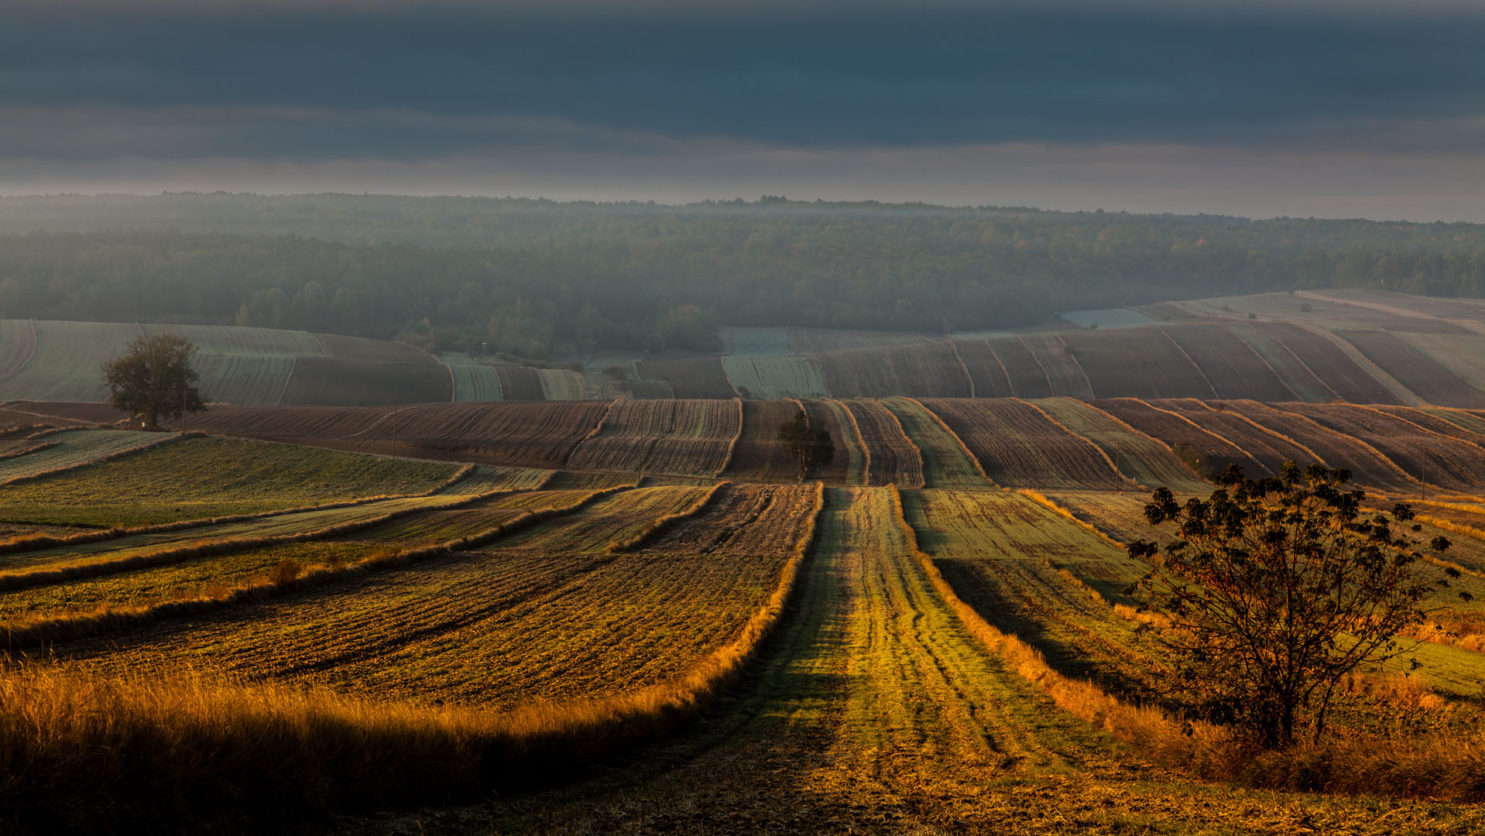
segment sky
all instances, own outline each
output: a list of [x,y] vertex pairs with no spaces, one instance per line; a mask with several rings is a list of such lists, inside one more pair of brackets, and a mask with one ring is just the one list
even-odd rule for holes
[[1485,2],[1350,0],[973,2],[640,0],[549,0],[545,3],[336,0],[0,0],[0,193],[213,191],[467,194],[674,202],[778,194],[791,197],[1273,216],[1485,221]]

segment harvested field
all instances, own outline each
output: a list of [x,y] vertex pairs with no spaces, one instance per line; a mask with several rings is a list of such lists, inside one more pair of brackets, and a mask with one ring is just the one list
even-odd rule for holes
[[1278,474],[1286,461],[1294,461],[1302,465],[1314,463],[1328,464],[1320,454],[1297,439],[1283,437],[1275,431],[1266,431],[1242,413],[1229,410],[1221,403],[1209,405],[1202,401],[1171,399],[1156,402],[1152,405],[1175,413],[1195,423],[1203,429],[1234,444],[1263,465],[1267,472]]
[[820,401],[808,401],[801,404],[811,421],[827,429],[836,452],[830,463],[807,474],[807,478],[819,480],[829,484],[841,484],[850,479],[853,462],[864,461],[864,452],[856,444],[857,435],[847,420],[843,407],[837,403]]
[[801,537],[816,511],[816,488],[813,484],[791,485],[732,485],[723,486],[721,495],[702,512],[687,518],[644,547],[643,552],[672,554],[703,558],[718,554],[773,556],[786,554]]
[[1159,328],[1137,328],[1105,332],[1077,332],[1066,334],[1064,338],[1092,383],[1093,392],[1098,398],[1121,397],[1212,397],[1212,389],[1200,371],[1182,351]]
[[639,377],[665,380],[677,398],[730,399],[738,396],[719,357],[703,357],[667,361],[644,360],[635,365]]
[[843,483],[850,485],[864,485],[868,481],[871,454],[855,417],[844,401],[830,399],[822,402],[830,411],[845,440],[845,447],[836,447],[835,457],[846,456],[846,468]]
[[620,491],[602,498],[577,515],[556,518],[511,536],[497,545],[502,549],[516,548],[567,553],[579,552],[606,553],[611,543],[628,541],[654,524],[658,518],[678,513],[705,495],[711,488],[691,486],[687,487],[643,487]]
[[1295,400],[1297,396],[1280,378],[1270,364],[1243,341],[1222,327],[1187,326],[1164,328],[1164,332],[1193,360],[1221,398],[1249,398],[1261,401],[1276,401]]
[[1434,407],[1422,407],[1418,410],[1443,419],[1476,436],[1485,437],[1485,416],[1479,412],[1452,408]]
[[498,363],[493,366],[496,372],[504,400],[509,401],[540,401],[544,399],[541,379],[534,368],[510,364]]
[[894,484],[904,488],[916,488],[924,486],[924,471],[922,454],[906,435],[898,418],[879,401],[844,401],[845,407],[851,412],[869,455],[865,484],[878,485]]
[[776,356],[724,356],[721,361],[730,384],[742,398],[775,399],[794,398],[807,399],[822,398],[828,395],[824,376],[819,364],[813,357],[798,355],[780,355]]
[[1422,429],[1417,425],[1379,410],[1345,404],[1310,405],[1302,404],[1285,404],[1282,409],[1303,415],[1324,426],[1359,439],[1371,445],[1415,479],[1453,491],[1464,493],[1476,493],[1485,477],[1485,464],[1478,447]]
[[1370,360],[1428,403],[1438,405],[1472,408],[1485,406],[1485,394],[1427,355],[1392,334],[1379,331],[1339,331],[1338,335],[1348,341]]
[[1020,339],[987,339],[986,344],[1000,364],[1006,376],[1012,395],[1025,398],[1049,397],[1051,393],[1051,384],[1048,374],[1037,359]]
[[941,418],[976,457],[990,479],[997,484],[1014,487],[1080,487],[1112,490],[1126,485],[1101,450],[1088,440],[1072,434],[1049,419],[1035,407],[1023,401],[1012,399],[986,400],[948,400],[936,399],[922,402]]
[[1041,409],[1068,430],[1092,442],[1113,460],[1118,471],[1147,488],[1168,487],[1177,492],[1206,493],[1211,487],[1173,454],[1167,444],[1140,432],[1090,404],[1078,400],[1059,398],[1035,401],[1034,405]]
[[[1069,491],[1048,494],[1048,499],[1068,511],[1076,518],[1092,526],[1110,538],[1125,544],[1141,539],[1156,542],[1163,542],[1169,539],[1169,531],[1150,524],[1143,511],[1151,499],[1150,492],[1126,492],[1122,493]],[[1193,494],[1205,498],[1211,491],[1200,491]],[[1184,493],[1177,493],[1178,498],[1184,498]]]
[[249,513],[380,495],[417,493],[432,490],[450,478],[458,468],[449,464],[402,461],[269,443],[217,439],[184,439],[120,459],[38,480],[0,487],[0,518],[17,521],[108,526],[148,524]]
[[[123,652],[101,653],[84,643],[66,651],[90,667],[201,664],[213,657],[213,667],[241,675],[328,685],[342,691],[503,707],[536,699],[568,699],[608,694],[674,677],[731,636],[771,592],[788,553],[814,509],[805,489],[759,487],[739,507],[755,512],[757,530],[736,543],[750,551],[729,547],[730,522],[708,535],[700,518],[680,527],[641,554],[614,556],[590,548],[584,553],[551,550],[557,542],[588,546],[607,538],[624,516],[666,509],[658,491],[633,491],[612,514],[604,501],[572,519],[579,532],[557,533],[551,523],[496,549],[431,559],[410,570],[389,570],[349,581],[331,594],[301,594],[203,618],[166,624],[122,637]],[[702,554],[679,554],[662,547],[677,535],[682,543],[708,539],[718,546]],[[589,514],[606,517],[607,525],[594,525]]]
[[[1451,438],[1463,443],[1477,446],[1485,444],[1485,437],[1472,429],[1464,427],[1459,421],[1452,421],[1438,414],[1434,410],[1411,407],[1379,405],[1371,408],[1419,426],[1426,430]],[[1461,415],[1470,415],[1463,411],[1455,413]],[[1481,448],[1481,454],[1485,456],[1485,448]]]
[[1188,420],[1145,401],[1129,398],[1097,400],[1093,405],[1136,429],[1169,445],[1177,456],[1204,476],[1216,475],[1229,464],[1239,465],[1248,476],[1256,477],[1267,474],[1266,469],[1245,451],[1226,440],[1197,426]]
[[1091,400],[1094,396],[1090,380],[1064,339],[1060,335],[1024,336],[1021,341],[1033,355],[1046,374],[1051,395],[1055,397],[1062,396]]
[[[1414,332],[1399,336],[1409,344],[1459,377],[1476,390],[1485,390],[1485,333],[1464,335],[1421,333]],[[1485,321],[1479,325],[1485,332]]]
[[1254,329],[1284,346],[1336,395],[1345,401],[1361,403],[1400,403],[1399,397],[1364,370],[1329,339],[1305,328],[1287,323],[1259,322],[1252,325]]
[[651,472],[714,477],[726,469],[736,440],[743,427],[739,400],[647,401],[621,400],[613,402],[599,432],[581,442],[573,451],[567,463],[571,468],[643,473]]
[[778,429],[799,412],[799,405],[792,401],[759,401],[747,400],[742,402],[743,428],[731,460],[723,476],[727,478],[774,482],[793,482],[797,475],[797,466],[778,440]]
[[816,354],[816,359],[822,371],[827,391],[836,398],[868,398],[895,395],[968,397],[970,382],[962,365],[948,342],[932,342]]
[[919,451],[922,458],[924,482],[927,487],[984,488],[990,484],[965,443],[944,423],[942,418],[918,401],[902,397],[880,402],[895,415],[909,439]]
[[1009,397],[1015,395],[1006,369],[987,340],[961,340],[955,342],[955,346],[969,373],[973,386],[973,397]]
[[448,353],[439,355],[440,361],[449,368],[454,394],[453,400],[457,402],[494,402],[503,400],[499,376],[491,365],[476,360],[463,353]]
[[1268,428],[1304,444],[1322,458],[1328,466],[1349,469],[1358,482],[1389,492],[1416,490],[1417,484],[1390,460],[1362,441],[1340,433],[1293,412],[1252,401],[1239,400],[1223,402],[1224,408],[1243,415]]
[[1325,402],[1339,398],[1335,392],[1311,371],[1299,357],[1285,345],[1257,328],[1247,324],[1237,324],[1226,327],[1227,332],[1242,340],[1275,372],[1289,390],[1293,392],[1296,399],[1311,402]]

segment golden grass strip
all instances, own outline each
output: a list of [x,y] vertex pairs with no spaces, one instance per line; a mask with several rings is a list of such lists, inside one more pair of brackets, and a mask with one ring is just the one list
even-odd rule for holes
[[1088,682],[1064,676],[1049,666],[1040,652],[1016,636],[999,631],[957,595],[930,556],[919,548],[917,534],[904,514],[900,493],[895,486],[889,486],[894,520],[937,593],[947,603],[970,634],[1006,662],[1011,669],[1047,694],[1060,708],[1130,744],[1160,762],[1180,766],[1200,775],[1223,775],[1229,758],[1229,735],[1221,728],[1203,723],[1184,724],[1155,709],[1125,703]]
[[654,542],[681,523],[703,513],[716,505],[723,492],[730,488],[731,482],[720,482],[687,507],[674,513],[660,516],[648,527],[623,540],[610,541],[606,549],[609,554],[616,554],[638,550]]
[[[0,669],[0,824],[28,830],[87,829],[105,812],[116,826],[185,830],[220,822],[264,827],[312,813],[469,798],[495,787],[521,787],[568,776],[587,763],[665,733],[694,717],[737,679],[781,621],[815,541],[824,504],[823,484],[817,482],[810,522],[798,538],[771,594],[728,643],[712,652],[680,678],[615,696],[570,702],[529,704],[506,712],[379,703],[271,685],[240,686],[140,677],[124,681],[95,679],[71,670],[25,664]],[[251,803],[269,796],[274,804]]]

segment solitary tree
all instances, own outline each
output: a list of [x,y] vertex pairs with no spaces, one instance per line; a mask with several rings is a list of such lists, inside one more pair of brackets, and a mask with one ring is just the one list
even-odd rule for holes
[[205,409],[203,398],[194,384],[198,377],[190,362],[196,346],[180,336],[166,334],[153,337],[138,337],[129,343],[127,353],[102,367],[106,383],[110,390],[110,403],[116,408],[127,411],[139,419],[145,429],[156,430],[160,419],[178,417],[188,411],[199,411]]
[[788,454],[799,463],[799,479],[804,479],[810,470],[829,464],[833,460],[835,451],[828,429],[815,423],[802,409],[792,418],[781,426],[778,433],[778,439],[783,445]]
[[[1208,720],[1229,724],[1258,748],[1283,748],[1293,743],[1297,726],[1308,723],[1316,740],[1324,731],[1327,711],[1341,679],[1360,665],[1390,659],[1407,649],[1396,638],[1402,630],[1423,620],[1425,599],[1447,580],[1429,583],[1418,574],[1420,525],[1403,526],[1414,517],[1407,505],[1394,505],[1391,515],[1363,511],[1364,492],[1341,490],[1350,473],[1312,465],[1303,470],[1289,461],[1278,478],[1244,479],[1237,468],[1228,468],[1210,498],[1178,503],[1168,488],[1156,490],[1144,513],[1151,524],[1175,526],[1176,537],[1163,546],[1140,540],[1128,546],[1130,554],[1147,562],[1150,569],[1138,585],[1170,624],[1157,630],[1156,640],[1168,650],[1176,674],[1171,694]],[[1426,545],[1439,553],[1450,546],[1446,538],[1435,537]]]

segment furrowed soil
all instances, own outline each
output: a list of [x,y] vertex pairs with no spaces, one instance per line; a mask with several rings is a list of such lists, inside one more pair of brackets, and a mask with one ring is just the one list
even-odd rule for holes
[[1067,715],[966,633],[932,587],[898,527],[882,524],[894,514],[888,489],[829,489],[821,531],[782,630],[736,695],[679,738],[638,751],[632,761],[613,764],[564,789],[455,809],[336,821],[333,832],[421,833],[426,832],[723,833],[876,832],[1117,833],[1467,832],[1485,823],[1477,808],[1371,798],[1336,798],[1263,792],[1186,782],[1147,764],[1112,739]]

